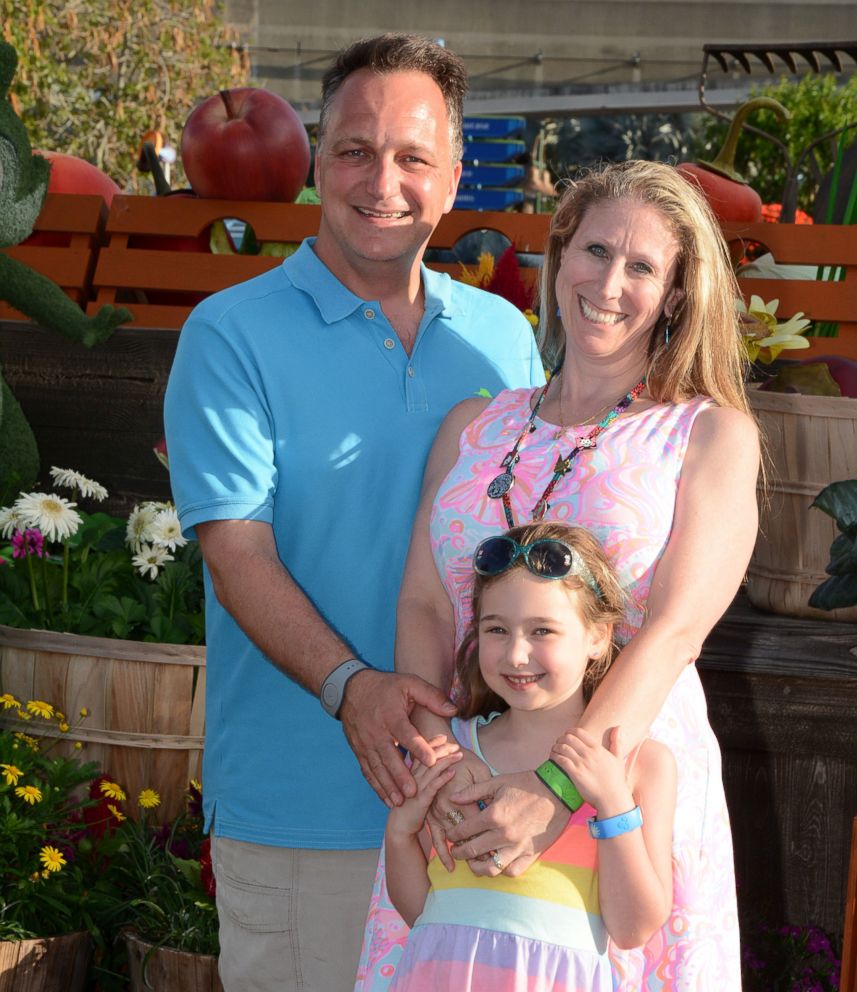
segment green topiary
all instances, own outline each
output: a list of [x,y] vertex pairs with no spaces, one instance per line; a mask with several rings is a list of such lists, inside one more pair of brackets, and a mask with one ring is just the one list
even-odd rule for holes
[[[43,157],[33,154],[27,133],[7,97],[17,66],[17,53],[11,45],[0,40],[0,248],[15,246],[31,234],[47,191],[50,165]],[[94,318],[89,318],[54,282],[8,255],[0,253],[0,297],[35,321],[89,347],[107,338],[119,324],[132,319],[127,309],[104,306]],[[35,439],[19,405],[0,375],[0,490],[13,485],[23,489],[31,487],[38,473],[38,458]]]

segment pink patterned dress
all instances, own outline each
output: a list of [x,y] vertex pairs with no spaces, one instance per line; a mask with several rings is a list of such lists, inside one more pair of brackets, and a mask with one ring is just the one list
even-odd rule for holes
[[[737,913],[731,837],[722,781],[719,747],[708,722],[705,699],[696,668],[690,664],[676,682],[649,733],[672,750],[678,765],[678,795],[673,837],[674,905],[670,920],[644,947],[630,951],[609,948],[616,992],[741,992]],[[670,536],[683,460],[694,420],[712,401],[702,398],[681,404],[661,404],[636,412],[633,407],[600,436],[596,448],[583,452],[554,492],[546,519],[563,520],[588,529],[601,541],[618,572],[631,604],[619,638],[628,641],[642,623],[654,571]],[[529,417],[531,389],[501,392],[462,433],[459,459],[440,487],[431,517],[431,539],[437,568],[455,609],[456,637],[459,642],[468,626],[473,549],[483,538],[506,530],[501,501],[488,498],[486,488]],[[355,992],[380,992],[389,987],[407,930],[386,898],[381,862]],[[556,427],[536,418],[535,431],[524,440],[510,495],[515,522],[525,523],[550,479],[557,454],[569,451],[568,440],[555,440]]]

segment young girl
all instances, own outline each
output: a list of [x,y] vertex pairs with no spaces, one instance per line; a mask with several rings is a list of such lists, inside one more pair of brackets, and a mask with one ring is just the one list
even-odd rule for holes
[[[609,750],[577,726],[587,701],[607,670],[613,656],[613,625],[622,619],[623,593],[599,543],[584,530],[555,522],[518,527],[481,543],[474,554],[473,622],[455,661],[461,690],[453,731],[459,744],[474,751],[496,774],[534,769],[550,756],[554,743],[573,764],[572,778],[586,802],[570,819],[558,841],[522,876],[477,877],[463,861],[449,874],[432,854],[423,829],[426,814],[438,790],[452,777],[459,746],[439,736],[431,742],[439,759],[432,768],[414,765],[418,794],[390,812],[386,833],[387,881],[391,901],[412,928],[397,973],[393,992],[610,992],[613,986],[606,952],[608,936],[623,949],[643,944],[668,919],[672,897],[671,839],[676,787],[675,761],[667,747],[648,739],[625,759],[618,728],[612,730]],[[495,865],[502,870],[502,849],[491,853]]]

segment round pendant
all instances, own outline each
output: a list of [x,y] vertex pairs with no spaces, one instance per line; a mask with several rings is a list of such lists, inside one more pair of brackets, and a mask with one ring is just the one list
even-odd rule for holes
[[514,483],[514,476],[509,472],[503,472],[494,478],[489,484],[487,488],[487,494],[490,498],[495,499],[501,498],[510,491]]

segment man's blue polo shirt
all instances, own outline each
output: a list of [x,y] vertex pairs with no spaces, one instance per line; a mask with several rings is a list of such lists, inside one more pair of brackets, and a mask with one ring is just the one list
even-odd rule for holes
[[[426,309],[411,356],[407,355],[376,301],[361,300],[341,284],[315,255],[311,239],[277,269],[210,297],[194,310],[182,331],[166,395],[165,414],[173,493],[185,535],[200,522],[223,519],[261,520],[272,524],[281,561],[317,608],[362,659],[381,669],[392,669],[396,601],[427,453],[444,414],[462,398],[544,381],[530,324],[506,301],[422,268]],[[206,572],[207,682],[203,791],[208,822],[215,813],[218,834],[265,845],[356,850],[381,844],[386,810],[365,781],[339,724],[323,712],[318,701],[265,659],[216,600]]]

